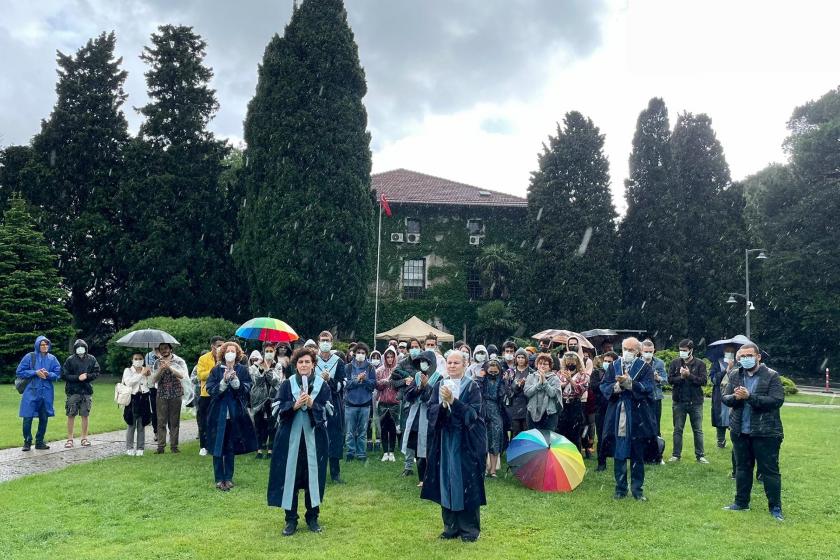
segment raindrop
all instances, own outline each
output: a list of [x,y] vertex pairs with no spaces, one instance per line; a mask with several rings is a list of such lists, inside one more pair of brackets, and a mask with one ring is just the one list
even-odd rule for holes
[[205,237],[205,235],[206,234],[202,233],[200,240],[201,241],[203,242]]
[[540,220],[543,212],[543,207],[540,207],[537,214],[536,219],[538,221]]
[[586,228],[583,238],[579,247],[576,253],[580,256],[584,255],[588,247],[589,242],[592,236],[593,228],[590,226]]
[[828,362],[828,358],[826,357],[821,364],[819,368],[819,370],[824,370],[826,367]]
[[643,301],[640,307],[640,309],[644,309],[644,308],[646,304],[646,300],[644,301]]
[[51,150],[49,156],[50,167],[55,165],[56,158],[56,154],[55,150]]
[[543,239],[541,236],[537,241],[536,245],[536,249],[538,250],[541,249],[541,248],[543,244]]
[[246,167],[248,167],[249,163],[249,156],[246,155],[244,165]]
[[231,254],[233,254],[234,246],[233,244],[230,245],[229,254],[233,255]]
[[320,87],[319,92],[319,96],[322,96],[324,91],[324,88],[323,83]]

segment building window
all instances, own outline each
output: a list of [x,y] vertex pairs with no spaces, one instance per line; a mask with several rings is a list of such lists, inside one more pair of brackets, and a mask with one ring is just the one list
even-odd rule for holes
[[425,259],[412,259],[403,261],[403,271],[402,275],[403,285],[403,299],[416,299],[421,297],[423,293],[425,285]]
[[484,228],[482,219],[467,219],[467,228],[470,235],[479,235],[484,233]]
[[476,268],[472,268],[468,271],[467,278],[467,296],[470,301],[482,299],[483,295],[483,290],[481,284],[480,272]]
[[418,219],[410,218],[406,218],[405,222],[406,226],[406,233],[411,234],[420,234],[420,222]]

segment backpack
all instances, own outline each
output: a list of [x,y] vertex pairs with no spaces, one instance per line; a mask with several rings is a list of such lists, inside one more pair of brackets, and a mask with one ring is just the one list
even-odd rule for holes
[[[32,380],[32,378],[23,378],[15,377],[15,388],[21,396],[25,391],[27,387]],[[35,368],[36,360],[35,353],[31,351],[28,355],[31,361],[31,368],[34,369]]]

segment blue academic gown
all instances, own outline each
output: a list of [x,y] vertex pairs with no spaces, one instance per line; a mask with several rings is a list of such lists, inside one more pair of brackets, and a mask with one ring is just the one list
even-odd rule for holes
[[[239,388],[235,389],[228,384],[226,391],[220,391],[220,384],[223,379],[225,367],[221,364],[213,368],[206,382],[206,387],[211,399],[206,421],[209,450],[213,456],[220,457],[229,453],[236,455],[256,451],[259,447],[253,423],[247,411],[252,380],[247,366],[240,364],[235,365],[237,377],[240,383]],[[229,426],[231,433],[226,433]],[[229,416],[230,424],[226,423]]]
[[[602,449],[605,456],[614,456],[618,461],[630,458],[632,442],[644,443],[657,435],[656,419],[653,413],[653,396],[654,388],[653,369],[643,360],[637,357],[628,372],[633,380],[632,389],[614,393],[613,389],[616,377],[622,373],[623,359],[616,360],[606,373],[600,385],[600,391],[608,403],[604,424],[604,445]],[[626,417],[626,432],[622,434],[619,429],[622,406]]]

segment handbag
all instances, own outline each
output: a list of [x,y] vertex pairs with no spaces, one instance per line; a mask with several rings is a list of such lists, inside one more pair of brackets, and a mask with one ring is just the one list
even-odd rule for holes
[[[33,378],[22,378],[16,377],[14,382],[15,388],[18,393],[22,395]],[[28,355],[31,361],[31,367],[34,371],[35,365],[35,356],[34,352],[30,352]]]
[[131,388],[127,385],[120,382],[115,385],[114,399],[117,405],[122,406],[127,406],[131,403],[132,393]]

